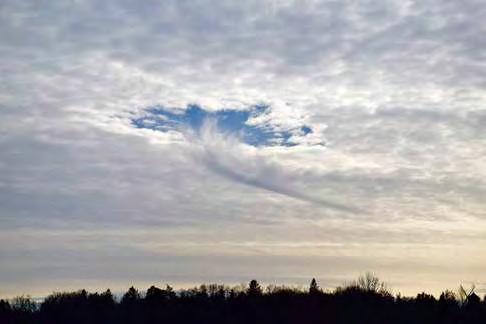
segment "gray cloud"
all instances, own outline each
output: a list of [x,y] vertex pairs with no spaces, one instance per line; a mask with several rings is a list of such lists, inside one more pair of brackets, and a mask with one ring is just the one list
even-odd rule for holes
[[[220,259],[218,278],[247,278],[250,265],[267,258],[281,263],[254,275],[268,278],[273,273],[290,281],[320,274],[331,282],[356,275],[355,269],[384,271],[399,288],[414,292],[414,280],[423,284],[420,289],[439,289],[463,280],[485,281],[477,269],[484,268],[484,212],[486,140],[484,19],[485,7],[482,1],[256,1],[143,1],[80,1],[2,1],[0,11],[0,229],[10,235],[0,246],[0,254],[10,268],[0,271],[0,282],[12,282],[7,293],[28,292],[24,282],[46,282],[46,286],[37,285],[39,292],[48,292],[78,278],[79,287],[138,259],[139,252],[148,257],[164,244],[177,252],[120,277],[120,282],[155,277],[153,267],[173,273],[187,271],[185,279],[198,276],[190,270],[214,261],[209,256],[215,251],[227,257]],[[216,132],[202,141],[176,135],[136,129],[129,122],[147,107],[159,104],[177,109],[194,102],[210,110],[232,107],[243,108],[262,102],[272,106],[272,123],[288,126],[298,121],[312,124],[317,139],[326,141],[326,147],[268,148],[253,150]],[[406,265],[419,255],[415,271],[426,275],[403,282]],[[69,265],[81,255],[89,275],[68,276],[80,264]],[[94,248],[89,234],[96,230],[105,235]],[[115,255],[110,264],[97,268],[96,261],[107,255]],[[467,265],[458,270],[450,266],[451,250],[457,262]],[[311,266],[289,269],[297,260]],[[207,242],[207,236],[224,238],[224,242]],[[124,233],[122,242],[111,234],[111,230]],[[39,242],[39,231],[51,231]],[[149,236],[153,245],[139,246]],[[227,262],[242,265],[240,273]],[[59,281],[51,282],[50,273],[55,273]],[[188,247],[190,241],[201,248]],[[308,260],[318,256],[322,262]]]

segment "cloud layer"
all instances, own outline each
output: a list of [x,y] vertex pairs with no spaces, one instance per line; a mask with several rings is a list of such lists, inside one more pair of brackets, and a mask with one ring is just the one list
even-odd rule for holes
[[[304,283],[312,276],[321,277],[321,286],[331,287],[364,271],[374,270],[399,290],[416,293],[419,289],[437,290],[464,281],[484,282],[486,218],[484,198],[486,194],[486,48],[484,44],[486,6],[480,1],[303,1],[281,0],[257,1],[85,1],[4,1],[0,6],[0,261],[0,296],[25,292],[42,294],[74,282],[79,286],[118,286],[159,280],[179,284],[195,281],[242,281],[251,277],[293,283]],[[196,128],[186,127],[193,106],[204,114]],[[116,271],[129,263],[137,266],[117,275]],[[259,114],[251,110],[263,105],[270,108]],[[229,130],[223,118],[236,118]],[[181,130],[179,116],[186,116]]]

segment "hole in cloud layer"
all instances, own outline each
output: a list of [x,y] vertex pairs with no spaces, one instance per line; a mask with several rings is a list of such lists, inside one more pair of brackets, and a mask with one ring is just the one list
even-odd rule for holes
[[185,110],[175,110],[160,106],[155,106],[147,108],[144,116],[132,119],[132,123],[135,127],[155,130],[163,132],[175,131],[182,132],[189,131],[199,135],[205,122],[211,120],[215,122],[218,130],[226,134],[238,137],[243,142],[249,145],[257,147],[266,146],[284,146],[289,147],[299,145],[306,136],[313,133],[311,126],[303,124],[296,126],[288,127],[284,127],[272,121],[270,114],[270,106],[266,105],[256,105],[247,110],[228,109],[224,109],[216,111],[208,111],[198,105],[188,105]]

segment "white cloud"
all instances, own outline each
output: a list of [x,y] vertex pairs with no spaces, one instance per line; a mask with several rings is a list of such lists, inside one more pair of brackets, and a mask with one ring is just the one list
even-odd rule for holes
[[[158,231],[171,239],[155,238],[152,246],[168,243],[183,255],[189,231],[190,241],[202,248],[193,250],[195,261],[183,261],[175,256],[152,263],[174,273],[185,269],[188,280],[204,255],[210,255],[219,243],[245,270],[251,262],[239,255],[289,256],[280,260],[280,266],[247,276],[269,276],[274,268],[282,278],[309,276],[335,262],[321,274],[335,281],[337,272],[353,275],[355,270],[384,265],[384,272],[410,292],[420,288],[399,280],[400,269],[421,251],[431,252],[430,263],[417,264],[427,278],[441,278],[431,290],[468,279],[483,280],[476,269],[484,265],[484,195],[486,191],[485,85],[484,8],[482,1],[266,1],[199,1],[130,2],[118,1],[3,1],[0,7],[0,215],[2,233],[18,233],[19,239],[2,243],[0,253],[9,260],[9,270],[0,271],[0,281],[17,272],[11,294],[21,290],[21,282],[48,277],[54,264],[81,253],[73,247],[91,242],[86,236],[96,228],[110,237],[83,253],[89,265],[104,253],[115,255],[111,268],[91,268],[92,277],[136,259],[141,238],[156,237]],[[286,128],[305,122],[313,126],[313,135],[295,139],[311,145],[323,140],[326,147],[251,148],[208,127],[202,138],[192,139],[175,132],[164,133],[132,127],[131,119],[144,113],[144,108],[158,104],[180,110],[193,102],[213,111],[227,107],[245,109],[261,102],[271,105],[271,123]],[[325,261],[303,270],[285,268],[301,250],[302,243]],[[456,271],[450,267],[450,245],[458,244],[456,259],[470,265]],[[221,262],[221,278],[246,276]],[[346,250],[346,261],[338,261],[340,251],[333,248],[319,250],[325,244],[338,244]],[[25,252],[34,251],[45,260],[44,266],[31,273],[37,258]],[[39,228],[53,232],[34,247]],[[113,228],[126,234],[122,244],[110,236]],[[382,241],[395,243],[382,255],[377,247]],[[69,264],[55,273],[60,278],[68,278]],[[208,244],[206,234],[225,238]],[[175,265],[169,270],[161,266],[165,261]],[[67,245],[56,244],[58,234]],[[135,281],[148,274],[142,269]]]

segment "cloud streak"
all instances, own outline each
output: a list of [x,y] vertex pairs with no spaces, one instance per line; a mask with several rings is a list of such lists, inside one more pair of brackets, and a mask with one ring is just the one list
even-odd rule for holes
[[239,148],[242,144],[235,137],[222,135],[215,121],[207,120],[204,124],[201,131],[202,135],[200,144],[202,148],[195,157],[196,161],[202,161],[207,168],[220,175],[234,181],[256,188],[262,189],[292,198],[318,205],[322,207],[334,209],[349,213],[359,213],[358,209],[335,202],[327,201],[311,195],[303,190],[296,189],[296,184],[291,181],[283,168],[276,163],[270,162],[253,150],[243,150]]

